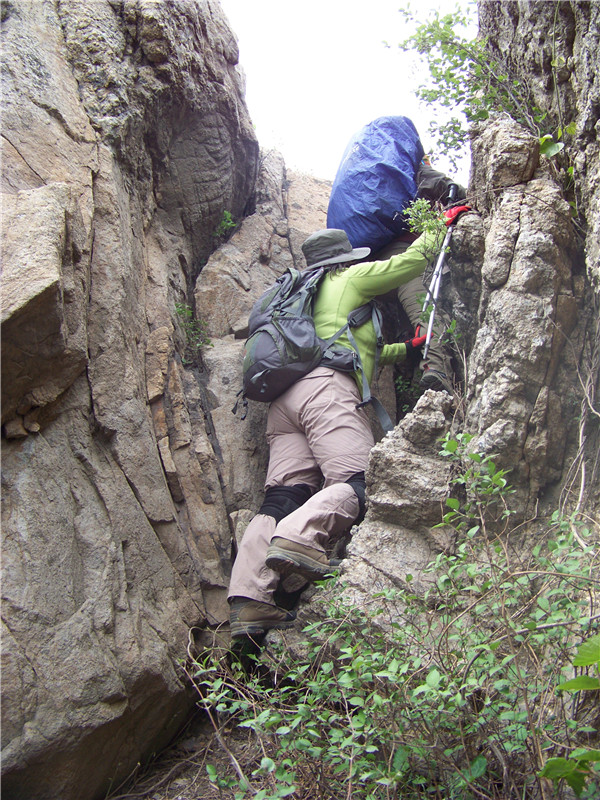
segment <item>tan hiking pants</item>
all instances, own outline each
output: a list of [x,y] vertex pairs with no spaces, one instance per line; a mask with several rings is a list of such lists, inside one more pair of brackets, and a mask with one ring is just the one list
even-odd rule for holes
[[359,502],[353,488],[344,482],[356,473],[366,470],[370,451],[374,442],[366,411],[355,407],[361,401],[357,385],[351,375],[319,366],[307,376],[298,381],[270,406],[267,423],[267,436],[270,452],[265,488],[306,484],[317,490],[322,482],[324,486],[300,507],[277,523],[273,517],[263,514],[256,515],[246,530],[233,566],[228,597],[241,596],[272,604],[274,591],[279,581],[279,574],[265,567],[266,552],[273,536],[282,537],[323,551],[330,536],[340,534],[351,526],[359,514]]

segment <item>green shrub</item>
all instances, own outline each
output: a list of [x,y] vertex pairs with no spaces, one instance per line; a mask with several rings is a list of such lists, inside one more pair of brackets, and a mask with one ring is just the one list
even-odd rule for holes
[[236,798],[320,797],[324,799],[401,800],[464,800],[544,797],[544,781],[555,776],[565,760],[573,767],[570,784],[591,800],[596,786],[597,702],[564,703],[564,693],[580,686],[569,683],[577,645],[598,627],[593,603],[598,587],[597,553],[588,530],[556,514],[526,548],[518,530],[510,531],[509,487],[506,473],[489,457],[469,451],[472,439],[446,438],[442,452],[456,464],[455,497],[449,498],[444,524],[453,528],[457,540],[451,552],[440,553],[428,568],[418,589],[409,574],[405,585],[372,596],[370,602],[359,608],[350,600],[341,581],[325,583],[313,600],[322,606],[317,620],[305,626],[303,647],[272,646],[262,655],[262,673],[250,677],[212,654],[194,665],[189,674],[216,728],[238,726],[254,732],[257,755],[248,775],[220,777],[209,767],[212,783],[233,788]]
[[175,310],[185,337],[185,347],[181,362],[185,364],[195,363],[198,358],[203,347],[212,347],[213,344],[206,330],[206,325],[201,319],[197,319],[194,315],[193,309],[187,303],[175,303]]
[[[577,796],[581,796],[587,784],[588,796],[592,796],[589,792],[600,793],[600,749],[592,749],[588,747],[578,747],[570,751],[567,757],[555,757],[548,759],[538,776],[549,778],[559,785],[563,780],[573,789]],[[581,674],[559,685],[557,690],[577,693],[582,692],[593,692],[597,698],[600,691],[600,633],[582,642],[573,661],[573,667],[592,668],[592,673]]]
[[[415,28],[414,33],[398,45],[405,51],[415,51],[424,58],[430,77],[416,89],[418,99],[435,108],[436,112],[430,124],[430,131],[440,151],[454,161],[457,153],[465,152],[469,124],[487,119],[494,112],[504,112],[523,125],[540,139],[540,153],[547,158],[554,158],[575,134],[575,124],[561,119],[551,121],[546,113],[536,106],[527,83],[510,77],[508,66],[492,56],[485,37],[470,38],[468,31],[473,22],[469,6],[463,12],[458,9],[446,15],[434,10],[425,20],[419,21],[408,9],[400,9],[408,24]],[[551,34],[554,54],[551,63],[555,87],[557,83],[556,71],[564,64],[564,58],[556,53],[556,33],[559,29],[558,8],[560,4],[556,3],[556,13]]]

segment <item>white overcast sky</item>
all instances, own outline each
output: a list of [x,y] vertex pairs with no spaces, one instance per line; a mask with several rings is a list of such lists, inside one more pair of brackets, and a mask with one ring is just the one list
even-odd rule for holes
[[[346,144],[351,136],[371,120],[384,115],[404,115],[410,117],[418,129],[426,152],[433,148],[427,131],[431,112],[416,99],[414,92],[426,69],[416,56],[403,53],[396,45],[410,33],[398,9],[407,0],[221,0],[222,7],[239,42],[241,66],[246,76],[246,100],[261,148],[277,148],[283,154],[287,167],[333,181]],[[431,8],[447,13],[456,7],[457,0],[423,0],[410,4],[413,11],[418,9],[420,18]],[[468,181],[468,158],[458,171],[452,173],[464,186]],[[440,170],[451,170],[446,161],[434,155],[433,165]],[[463,9],[469,0],[460,0]]]

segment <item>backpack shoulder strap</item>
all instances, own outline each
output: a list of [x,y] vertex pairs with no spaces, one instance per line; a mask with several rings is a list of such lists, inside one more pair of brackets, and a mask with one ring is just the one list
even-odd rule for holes
[[325,342],[325,350],[331,346],[342,334],[346,333],[350,344],[356,356],[356,362],[362,377],[362,400],[358,407],[362,407],[370,403],[372,404],[383,430],[387,432],[392,430],[394,426],[389,415],[379,400],[372,396],[363,366],[359,350],[351,329],[361,326],[370,319],[372,320],[376,336],[376,348],[374,370],[374,374],[377,374],[380,356],[384,343],[382,327],[382,314],[375,301],[371,301],[355,309],[348,314],[347,323]]

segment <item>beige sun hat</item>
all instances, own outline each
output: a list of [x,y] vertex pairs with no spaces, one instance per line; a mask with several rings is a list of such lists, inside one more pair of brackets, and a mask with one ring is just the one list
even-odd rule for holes
[[308,267],[324,266],[328,264],[341,263],[348,261],[359,261],[365,259],[371,252],[369,247],[353,248],[345,231],[338,229],[324,229],[311,234],[302,245],[302,250]]

